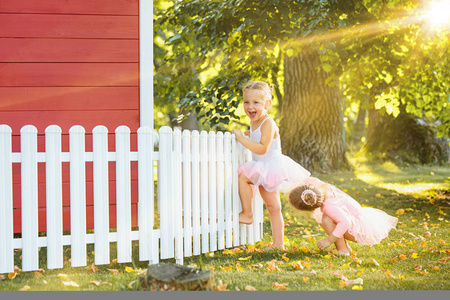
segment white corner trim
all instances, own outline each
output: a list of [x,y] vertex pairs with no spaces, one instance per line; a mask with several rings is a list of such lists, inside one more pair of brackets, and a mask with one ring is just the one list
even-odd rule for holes
[[140,97],[140,126],[148,126],[152,129],[154,125],[153,120],[153,39],[153,0],[139,0],[139,71],[140,79],[139,83]]

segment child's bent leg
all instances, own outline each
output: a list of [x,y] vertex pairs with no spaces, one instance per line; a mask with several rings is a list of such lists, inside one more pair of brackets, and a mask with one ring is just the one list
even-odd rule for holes
[[241,202],[242,211],[239,215],[239,222],[245,224],[253,224],[253,211],[252,213],[253,196],[252,183],[245,175],[241,174],[239,176],[239,194]]
[[[324,214],[322,217],[322,223],[320,224],[327,234],[327,235],[331,235],[334,230],[336,226],[336,223],[331,218]],[[344,237],[342,237],[337,240],[334,243],[338,252],[339,253],[343,254],[347,254],[351,253],[351,249],[347,244],[347,243]]]
[[264,202],[269,213],[272,232],[273,239],[273,243],[271,248],[279,248],[284,249],[284,222],[281,210],[281,206],[280,195],[278,191],[271,192],[267,192],[264,188],[260,187],[259,190],[262,198]]

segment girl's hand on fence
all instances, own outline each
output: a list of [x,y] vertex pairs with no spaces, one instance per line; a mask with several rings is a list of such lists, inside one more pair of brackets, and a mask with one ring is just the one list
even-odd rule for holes
[[235,134],[237,142],[238,141],[239,141],[243,136],[242,132],[236,129],[233,129],[232,132],[232,134]]

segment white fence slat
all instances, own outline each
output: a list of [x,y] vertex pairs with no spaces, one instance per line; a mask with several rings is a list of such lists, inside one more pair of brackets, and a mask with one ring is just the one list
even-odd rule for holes
[[13,201],[12,178],[12,154],[11,156],[12,148],[12,131],[10,127],[6,125],[0,125],[0,204],[0,241],[1,245],[0,250],[0,273],[9,273],[14,272],[14,257],[13,234]]
[[193,255],[199,255],[201,252],[200,248],[201,240],[201,234],[200,211],[200,157],[200,144],[199,133],[196,129],[192,133],[191,143],[192,163],[191,161],[192,175],[192,210],[193,250]]
[[132,258],[131,229],[131,177],[130,154],[130,129],[126,126],[120,126],[115,129],[116,141],[116,193],[117,197],[116,201],[117,217],[117,231],[118,235],[117,248],[117,258],[119,263],[127,262],[131,262]]
[[159,148],[160,156],[158,176],[158,183],[160,186],[160,225],[161,239],[160,237],[161,245],[161,259],[172,258],[174,257],[174,241],[173,218],[174,214],[173,210],[172,201],[173,196],[172,191],[173,186],[172,177],[172,163],[173,159],[172,140],[172,128],[164,126],[159,129],[160,141]]
[[46,128],[45,132],[45,136],[46,182],[46,197],[47,235],[47,265],[48,269],[63,268],[63,249],[62,238],[63,234],[62,195],[62,174],[61,151],[61,135],[62,131],[60,127],[56,125],[51,125]]
[[[252,228],[254,223],[250,225],[242,224],[239,225],[240,229],[240,245],[249,243],[248,239],[247,241],[248,234],[246,233],[253,234]],[[238,165],[244,164],[245,160],[245,152],[246,148],[240,143],[237,143],[238,151]],[[241,201],[240,204],[240,208],[242,209]],[[252,205],[252,212],[254,210]]]
[[231,133],[227,131],[224,135],[224,169],[225,201],[225,228],[226,232],[225,236],[226,240],[226,247],[228,248],[232,247],[232,239],[233,241],[232,232],[233,227],[232,218],[232,176],[231,145]]
[[234,133],[231,140],[232,142],[232,150],[231,154],[232,158],[232,204],[233,218],[232,222],[233,226],[233,246],[240,246],[239,236],[240,226],[239,219],[240,205],[240,201],[238,187],[238,169],[239,165],[238,156],[238,144],[235,138]]
[[153,152],[153,129],[150,127],[140,127],[137,132],[138,136],[138,208],[139,241],[139,257],[141,261],[149,260],[149,263],[152,264],[154,260],[151,250],[152,248],[158,246],[153,244],[154,211],[154,175]]
[[69,128],[70,158],[70,212],[71,246],[71,265],[74,267],[86,265],[86,189],[85,154],[85,130],[82,126],[76,125]]
[[209,217],[209,227],[210,237],[209,241],[210,247],[209,251],[216,251],[217,249],[217,196],[216,179],[217,175],[216,170],[216,133],[212,131],[208,133],[208,157],[209,163],[208,174],[208,183]]
[[175,242],[175,256],[177,264],[182,264],[183,260],[183,243],[182,210],[183,206],[182,199],[182,147],[181,130],[175,128],[173,137],[174,137],[173,144],[174,149],[173,172],[173,203],[174,217],[173,224],[174,222]]
[[216,165],[217,171],[217,216],[218,221],[217,225],[218,231],[217,237],[218,241],[218,249],[221,250],[225,248],[224,239],[225,228],[224,215],[224,165],[223,156],[224,136],[222,132],[218,132],[216,136],[216,151],[217,155],[216,157],[217,161]]
[[182,166],[183,178],[182,182],[183,194],[183,223],[184,231],[183,229],[184,239],[184,256],[188,257],[192,256],[192,221],[191,217],[192,213],[192,203],[191,198],[192,194],[191,171],[191,145],[190,141],[191,137],[189,130],[184,130],[182,137],[182,159],[183,163]]
[[208,219],[209,215],[208,202],[208,149],[208,136],[206,131],[201,131],[200,136],[200,183],[201,213],[201,225],[202,243],[201,241],[202,249],[202,253],[206,253],[209,252],[209,226]]
[[30,271],[39,269],[38,248],[38,188],[37,165],[37,129],[32,125],[26,125],[20,130],[21,134],[21,153],[22,157],[21,170],[21,192],[22,200],[21,204],[22,216],[22,267],[23,271]]
[[109,230],[109,186],[108,161],[107,157],[108,149],[108,130],[105,126],[99,125],[94,128],[92,136],[93,140],[93,185],[94,207],[94,235],[95,241],[94,245],[95,257],[95,264],[97,265],[110,263],[110,246],[108,238]]

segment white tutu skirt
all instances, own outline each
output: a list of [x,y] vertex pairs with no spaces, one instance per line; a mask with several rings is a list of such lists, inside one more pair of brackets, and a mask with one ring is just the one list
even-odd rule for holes
[[[356,242],[365,245],[371,245],[380,243],[383,239],[387,238],[390,230],[396,227],[398,219],[389,215],[383,211],[378,209],[367,207],[361,207],[361,214],[355,216],[348,213],[348,218],[352,221],[348,232],[355,237]],[[312,213],[317,222],[321,223],[322,217],[322,213],[319,208]]]
[[304,180],[310,176],[310,172],[308,171],[289,157],[282,154],[276,154],[265,160],[254,160],[246,162],[239,166],[239,174],[243,173],[255,186],[261,186],[268,192],[272,192],[277,190],[281,192],[286,192],[303,183]]

